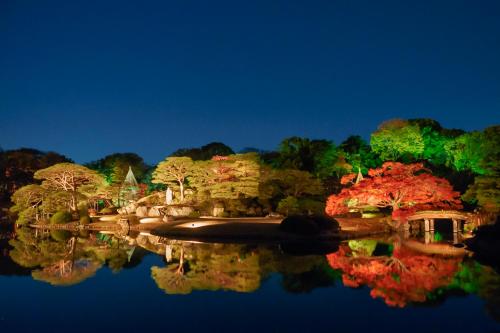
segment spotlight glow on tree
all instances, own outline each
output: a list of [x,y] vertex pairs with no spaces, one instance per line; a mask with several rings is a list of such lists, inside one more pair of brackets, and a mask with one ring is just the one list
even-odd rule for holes
[[[422,163],[416,163],[407,165],[396,162],[386,162],[379,168],[369,170],[368,176],[350,187],[343,189],[339,194],[330,196],[327,201],[326,212],[330,216],[346,213],[351,209],[361,209],[366,207],[391,208],[393,219],[404,222],[407,216],[417,210],[436,208],[446,209],[462,207],[459,198],[460,194],[455,192],[447,180],[431,175],[429,170],[424,168]],[[352,182],[356,175],[352,174],[342,178],[344,184]]]

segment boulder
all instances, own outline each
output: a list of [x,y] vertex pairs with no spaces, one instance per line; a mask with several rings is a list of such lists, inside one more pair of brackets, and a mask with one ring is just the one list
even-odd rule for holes
[[139,217],[147,217],[148,215],[148,208],[144,206],[141,206],[136,209],[136,216]]
[[180,206],[168,206],[167,209],[167,215],[172,216],[188,216],[192,213],[194,212],[194,208],[190,206],[182,206],[178,205]]
[[155,207],[152,207],[148,212],[147,216],[150,217],[160,217],[161,215],[159,208]]

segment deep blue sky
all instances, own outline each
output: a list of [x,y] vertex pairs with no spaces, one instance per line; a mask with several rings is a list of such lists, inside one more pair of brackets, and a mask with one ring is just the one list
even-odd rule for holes
[[330,139],[338,143],[351,134],[369,135],[381,121],[393,118],[432,117],[446,127],[473,130],[500,123],[500,0],[402,1],[333,1],[234,1],[103,1],[38,1],[0,0],[0,145],[4,150],[26,146],[63,153],[79,162],[91,161],[113,152],[137,152],[149,162],[157,162],[179,147],[199,146],[212,141],[222,141],[237,150],[249,146],[272,150],[285,137],[294,135]]

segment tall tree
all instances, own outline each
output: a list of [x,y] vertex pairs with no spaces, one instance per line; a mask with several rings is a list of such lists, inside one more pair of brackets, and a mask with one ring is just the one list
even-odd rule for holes
[[403,159],[408,161],[420,159],[422,156],[424,149],[424,142],[418,125],[413,125],[408,122],[409,121],[397,119],[384,122],[379,127],[371,136],[370,144],[374,152],[380,155],[381,159],[385,161],[389,160],[396,161]]
[[91,162],[86,165],[89,168],[97,171],[105,177],[106,181],[110,184],[121,184],[125,178],[125,177],[130,166],[139,182],[141,182],[149,168],[144,161],[142,157],[134,153],[115,153],[106,156],[98,160]]
[[69,206],[72,212],[78,215],[78,196],[83,191],[89,191],[90,188],[96,188],[103,184],[104,179],[95,171],[80,165],[71,163],[59,163],[48,168],[37,171],[34,176],[35,179],[42,180],[42,186],[50,190],[63,191],[69,194],[71,199],[70,198]]
[[379,167],[382,163],[382,162],[376,153],[373,152],[370,146],[361,136],[358,135],[348,136],[348,138],[340,144],[339,149],[344,152],[346,162],[352,166],[352,172],[357,172],[359,169],[363,174],[367,174],[369,168],[374,168]]
[[178,185],[180,190],[180,200],[184,202],[184,190],[187,178],[193,175],[195,170],[195,166],[193,160],[189,157],[167,157],[163,162],[159,163],[156,169],[153,174],[153,178],[152,182],[162,184],[169,184],[174,183]]
[[248,153],[246,154],[238,154],[227,156],[215,156],[209,161],[200,161],[196,162],[196,174],[190,179],[190,183],[200,192],[208,192],[212,199],[236,199],[257,197],[260,177],[260,168],[258,155],[254,153]]
[[296,169],[315,173],[317,165],[327,151],[332,148],[333,144],[332,142],[325,140],[311,140],[307,138],[295,137],[285,138],[280,144],[279,149],[279,156],[274,162],[274,166],[283,169]]

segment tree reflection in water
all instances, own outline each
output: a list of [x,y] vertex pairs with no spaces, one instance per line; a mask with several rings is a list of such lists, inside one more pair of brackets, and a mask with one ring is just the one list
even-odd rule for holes
[[436,254],[425,254],[408,248],[398,242],[387,247],[388,251],[382,255],[375,253],[378,245],[382,245],[373,240],[366,240],[362,241],[351,241],[342,244],[337,252],[327,255],[330,266],[341,271],[343,284],[349,287],[357,287],[366,286],[371,289],[370,294],[373,298],[382,298],[387,305],[392,306],[403,307],[412,303],[431,303],[449,294],[459,292],[463,294],[476,294],[487,301],[487,308],[493,317],[498,318],[498,313],[494,313],[499,300],[500,282],[500,275],[490,267],[485,266],[461,256],[448,256]]
[[9,255],[17,265],[31,269],[32,278],[55,285],[74,285],[92,277],[101,267],[107,267],[115,273],[123,268],[137,266],[148,252],[164,257],[165,267],[151,266],[151,276],[159,288],[168,294],[187,294],[201,290],[226,290],[238,292],[254,292],[269,276],[279,274],[283,288],[290,293],[306,293],[320,287],[330,287],[340,280],[347,287],[369,287],[372,298],[381,298],[389,306],[403,307],[412,304],[434,304],[442,301],[451,295],[463,295],[474,294],[485,300],[486,309],[491,316],[500,321],[500,275],[493,269],[466,257],[422,253],[398,241],[356,240],[341,243],[337,251],[329,254],[317,254],[301,255],[297,249],[275,244],[265,245],[195,243],[164,239],[156,236],[141,234],[119,237],[98,233],[86,233],[74,234],[60,231],[48,233],[36,232],[28,228],[19,228],[15,238],[9,241],[11,248]]
[[49,233],[40,233],[27,228],[20,228],[17,232],[17,237],[8,243],[13,247],[9,254],[13,261],[23,267],[33,268],[31,275],[36,280],[47,282],[53,285],[73,285],[81,282],[95,275],[99,268],[106,264],[114,272],[119,271],[127,261],[128,257],[127,253],[128,247],[123,245],[123,241],[108,236],[99,238],[99,234],[89,234],[75,235],[65,231],[54,230]]

